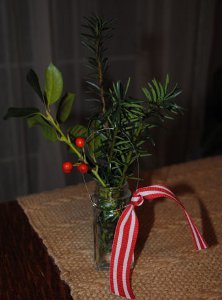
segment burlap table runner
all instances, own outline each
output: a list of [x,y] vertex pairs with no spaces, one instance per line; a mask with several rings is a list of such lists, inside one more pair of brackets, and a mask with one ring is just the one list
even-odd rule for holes
[[[222,299],[222,249],[221,245],[222,233],[222,157],[216,157],[160,169],[152,174],[152,183],[159,183],[163,182],[172,188],[182,201],[192,216],[198,227],[211,247],[207,251],[197,252],[193,249],[192,239],[183,215],[178,206],[168,200],[161,200],[152,204],[146,203],[137,209],[140,222],[140,230],[136,253],[137,260],[132,277],[132,283],[137,299]],[[43,241],[61,272],[61,278],[67,282],[71,289],[71,294],[75,300],[92,299],[101,300],[118,298],[109,294],[108,272],[95,270],[93,260],[92,212],[92,208],[83,185],[78,185],[39,194],[27,196],[18,200],[25,212],[31,224]],[[94,184],[90,183],[88,188],[92,189]],[[144,185],[149,183],[145,181]]]

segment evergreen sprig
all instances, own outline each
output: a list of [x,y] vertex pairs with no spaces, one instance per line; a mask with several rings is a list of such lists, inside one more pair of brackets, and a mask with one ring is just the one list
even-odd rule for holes
[[108,58],[105,54],[106,50],[104,43],[113,36],[111,35],[112,27],[112,20],[106,20],[100,17],[96,16],[92,16],[88,18],[85,17],[85,23],[82,27],[87,30],[81,34],[82,38],[82,44],[89,50],[90,56],[88,57],[88,61],[86,65],[90,70],[89,74],[89,80],[85,81],[87,82],[89,91],[92,91],[95,97],[88,100],[95,101],[99,100],[101,107],[101,112],[105,114],[106,108],[106,76],[108,69]]
[[[86,163],[89,167],[89,173],[104,187],[116,187],[121,186],[130,178],[139,180],[133,174],[132,169],[133,163],[141,157],[150,155],[148,148],[143,146],[148,142],[153,142],[151,129],[156,126],[160,126],[168,119],[173,119],[176,114],[182,112],[182,108],[176,104],[175,99],[182,91],[176,85],[170,90],[170,79],[168,75],[163,83],[154,79],[142,88],[142,98],[137,98],[129,95],[130,77],[125,85],[120,81],[114,82],[109,87],[107,78],[108,70],[108,59],[106,55],[105,43],[111,38],[112,21],[96,16],[85,18],[84,31],[82,35],[82,43],[89,51],[87,66],[90,70],[87,82],[88,89],[93,95],[92,101],[98,101],[100,105],[95,114],[90,118],[88,126],[76,125],[66,131],[63,126],[70,115],[74,103],[75,93],[63,93],[63,80],[61,72],[51,63],[45,71],[45,87],[41,88],[37,74],[31,69],[27,76],[27,80],[40,99],[42,106],[41,110],[32,107],[24,108],[9,108],[5,118],[16,117],[26,118],[29,128],[39,124],[45,137],[53,141],[64,142],[77,157],[79,163]],[[83,137],[86,141],[85,149],[79,149],[74,142],[77,137]]]

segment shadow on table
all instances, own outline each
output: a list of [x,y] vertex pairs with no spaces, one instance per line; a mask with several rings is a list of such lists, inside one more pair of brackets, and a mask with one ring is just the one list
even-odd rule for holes
[[[195,195],[195,197],[199,203],[200,209],[200,215],[202,222],[202,234],[204,238],[209,246],[213,246],[218,244],[218,240],[213,225],[209,212],[206,207],[205,205],[199,196],[197,191],[196,191],[186,183],[181,183],[177,185],[172,187],[173,190],[176,195],[180,196],[184,194],[190,193]],[[192,211],[191,214],[192,216]]]
[[[138,217],[139,223],[139,230],[136,248],[135,251],[135,265],[137,262],[137,260],[141,253],[149,236],[151,230],[153,226],[155,219],[155,205],[160,201],[167,201],[161,198],[152,202],[144,201],[142,206],[136,208],[136,212]],[[198,201],[200,209],[202,224],[202,234],[204,238],[209,246],[217,245],[218,241],[213,225],[210,215],[203,202],[196,191],[192,187],[185,183],[180,183],[180,184],[170,187],[175,194],[179,197],[184,194],[194,194],[197,201]],[[190,213],[192,217],[192,212],[190,212]]]

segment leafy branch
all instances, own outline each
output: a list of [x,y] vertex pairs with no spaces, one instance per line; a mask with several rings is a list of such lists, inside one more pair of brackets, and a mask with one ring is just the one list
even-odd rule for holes
[[111,26],[112,22],[111,20],[107,21],[97,16],[93,16],[85,19],[86,23],[82,26],[87,29],[87,32],[84,32],[81,34],[82,38],[82,44],[89,50],[91,54],[88,58],[88,62],[87,66],[91,71],[89,75],[91,80],[88,80],[87,82],[90,88],[94,91],[96,95],[100,97],[101,104],[102,108],[100,112],[105,113],[106,109],[106,101],[105,96],[106,98],[105,76],[107,72],[108,68],[108,59],[105,55],[106,50],[104,46],[104,42],[111,37],[110,31],[112,30]]
[[164,84],[163,84],[155,79],[153,79],[151,83],[147,83],[147,86],[142,88],[142,90],[146,100],[147,114],[148,117],[152,116],[156,114],[156,117],[162,121],[163,123],[165,119],[173,119],[173,114],[175,114],[179,113],[183,111],[182,107],[178,106],[174,101],[173,99],[180,95],[182,91],[178,88],[176,83],[173,89],[169,91],[169,85],[170,79],[168,73],[167,75]]
[[[27,120],[27,123],[30,128],[38,124],[42,130],[44,137],[52,141],[59,141],[65,143],[81,162],[88,163],[86,158],[73,143],[69,134],[70,133],[64,133],[60,125],[65,122],[68,118],[71,112],[72,106],[74,102],[75,94],[71,93],[67,93],[62,97],[63,87],[63,80],[61,72],[51,63],[46,70],[45,75],[45,88],[43,93],[40,86],[37,74],[32,70],[30,70],[27,76],[27,80],[37,94],[41,100],[43,104],[43,113],[37,108],[19,108],[13,107],[8,109],[8,111],[4,117],[5,121],[6,120],[13,117],[21,117]],[[104,182],[99,176],[97,168],[92,168],[90,171],[96,179],[100,182],[102,186],[105,186]],[[58,106],[55,117],[51,112],[51,105],[58,102]]]
[[[5,118],[18,117],[26,119],[29,127],[40,126],[44,136],[51,141],[59,141],[67,145],[70,150],[76,155],[79,163],[86,163],[89,167],[89,172],[103,187],[117,187],[123,185],[129,178],[136,179],[132,171],[133,165],[139,158],[150,155],[146,142],[154,143],[151,131],[153,127],[160,126],[168,119],[172,120],[175,116],[184,110],[176,104],[175,99],[182,91],[175,85],[171,90],[169,76],[167,75],[164,83],[154,79],[142,88],[142,98],[137,98],[129,95],[130,79],[124,84],[120,81],[113,82],[109,88],[107,83],[108,59],[105,54],[106,50],[105,43],[111,37],[112,21],[96,16],[86,18],[83,26],[85,30],[82,34],[82,42],[89,52],[87,65],[90,70],[88,84],[89,91],[94,93],[94,97],[91,101],[99,101],[100,108],[95,115],[91,117],[87,126],[76,125],[68,130],[64,130],[64,126],[71,113],[75,97],[74,93],[63,93],[63,80],[61,72],[51,63],[45,71],[45,87],[42,91],[37,74],[31,69],[27,76],[28,82],[41,100],[42,110],[34,107],[22,108],[9,108]],[[74,144],[78,137],[84,139],[85,145],[84,149],[79,148]]]

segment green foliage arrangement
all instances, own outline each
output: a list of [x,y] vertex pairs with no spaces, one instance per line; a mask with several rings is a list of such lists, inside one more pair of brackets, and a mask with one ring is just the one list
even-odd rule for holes
[[136,159],[150,154],[144,146],[147,141],[153,143],[151,129],[163,123],[166,119],[171,119],[183,109],[173,101],[181,92],[176,85],[171,89],[169,88],[170,80],[168,74],[163,84],[155,79],[143,86],[141,98],[129,97],[130,77],[125,86],[121,81],[113,82],[110,86],[107,77],[109,66],[105,45],[106,41],[111,38],[112,22],[97,16],[85,18],[84,31],[82,35],[82,43],[89,51],[87,66],[89,70],[89,78],[86,82],[87,90],[92,97],[88,100],[94,102],[95,112],[89,119],[88,126],[76,125],[66,131],[64,126],[71,112],[75,97],[74,93],[63,93],[63,81],[62,74],[55,65],[50,64],[45,72],[45,83],[44,90],[40,87],[39,78],[32,69],[27,75],[27,80],[42,102],[42,110],[34,107],[20,108],[15,107],[9,108],[4,118],[18,117],[26,120],[29,127],[39,125],[45,138],[54,141],[65,143],[77,158],[77,162],[64,165],[63,171],[69,173],[74,165],[82,173],[89,173],[104,187],[116,187],[121,186],[130,178],[137,179],[131,171],[133,164]]

